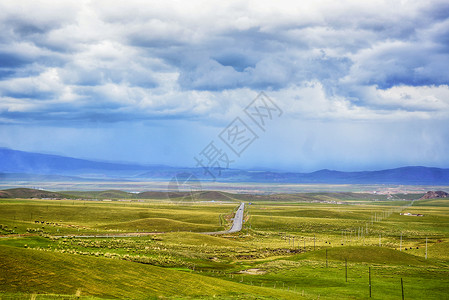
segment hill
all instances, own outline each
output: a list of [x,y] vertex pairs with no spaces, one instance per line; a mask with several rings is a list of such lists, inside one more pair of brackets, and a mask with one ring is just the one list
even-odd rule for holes
[[429,191],[419,199],[432,199],[441,198],[445,198],[449,197],[449,194],[443,191]]
[[106,190],[102,191],[62,191],[61,193],[70,195],[78,198],[105,199],[111,198],[112,199],[131,199],[135,198],[135,194],[119,190]]
[[143,299],[162,297],[178,297],[199,298],[220,296],[228,298],[257,299],[263,298],[278,299],[293,299],[297,297],[296,293],[257,287],[170,269],[126,261],[96,257],[89,257],[72,254],[65,254],[4,246],[0,246],[0,292],[16,294],[16,299],[25,299],[29,292],[45,294],[75,295],[76,293],[104,298]]
[[51,192],[43,190],[32,189],[24,188],[16,188],[12,189],[0,190],[0,198],[41,198],[39,199],[46,198],[52,198],[59,199],[71,197],[68,195],[64,194],[55,192]]

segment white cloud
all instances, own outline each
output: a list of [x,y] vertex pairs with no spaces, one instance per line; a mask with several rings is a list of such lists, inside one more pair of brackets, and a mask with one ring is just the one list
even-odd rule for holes
[[439,86],[397,86],[384,90],[374,89],[374,97],[370,97],[368,101],[375,106],[379,106],[395,108],[399,108],[411,111],[422,111],[432,113],[432,116],[435,117],[435,113],[439,114],[439,117],[443,117],[449,113],[449,86],[445,85]]
[[[126,1],[74,1],[55,4],[50,1],[39,1],[27,6],[6,0],[1,4],[0,25],[5,33],[0,40],[0,60],[8,61],[9,66],[0,70],[8,74],[1,78],[0,85],[4,111],[14,107],[14,111],[46,110],[79,111],[78,117],[83,118],[91,112],[111,111],[125,118],[139,117],[198,118],[206,122],[220,121],[240,107],[242,99],[249,99],[261,89],[285,103],[292,116],[320,119],[385,120],[411,118],[428,118],[431,111],[442,119],[447,113],[448,60],[443,43],[449,28],[448,21],[433,16],[436,7],[445,5],[441,2],[424,3],[419,1],[377,1],[373,2],[345,1],[337,3],[325,0],[308,3],[288,1],[273,2],[267,1],[165,1]],[[38,107],[33,98],[42,100]]]

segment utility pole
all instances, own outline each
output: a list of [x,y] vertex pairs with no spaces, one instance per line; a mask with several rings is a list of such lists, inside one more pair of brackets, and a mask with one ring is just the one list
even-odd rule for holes
[[345,257],[345,279],[347,283],[347,260]]
[[327,248],[325,254],[326,252],[326,268],[328,268],[328,261]]
[[369,269],[369,296],[371,299],[371,277],[370,266]]
[[426,261],[427,259],[427,247],[428,241],[427,243],[428,240],[426,236],[426,244],[425,257]]

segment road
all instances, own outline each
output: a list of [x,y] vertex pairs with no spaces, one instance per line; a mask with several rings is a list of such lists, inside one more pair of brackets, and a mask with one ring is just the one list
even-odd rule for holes
[[232,233],[236,232],[241,231],[243,223],[244,209],[244,203],[241,203],[236,212],[234,217],[232,227],[228,230],[224,231],[212,232],[206,232],[202,234],[212,235],[215,235]]
[[234,218],[232,227],[226,232],[231,233],[232,233],[240,231],[242,228],[243,223],[244,207],[244,203],[241,203],[236,213]]

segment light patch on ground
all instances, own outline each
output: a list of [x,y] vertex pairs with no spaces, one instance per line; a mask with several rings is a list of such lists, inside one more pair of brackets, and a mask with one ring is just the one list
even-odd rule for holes
[[266,271],[264,270],[259,269],[255,268],[250,269],[244,270],[243,270],[238,273],[252,275],[262,275],[266,273]]

